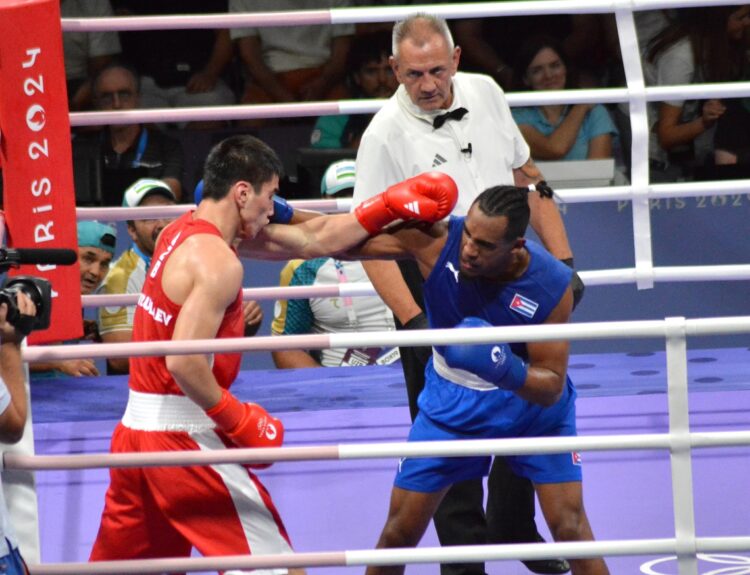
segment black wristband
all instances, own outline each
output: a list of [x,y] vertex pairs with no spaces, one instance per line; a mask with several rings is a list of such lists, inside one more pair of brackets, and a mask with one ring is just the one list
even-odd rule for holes
[[[424,312],[420,312],[419,314],[410,320],[403,326],[405,330],[429,329],[430,327]],[[412,347],[414,356],[422,367],[425,367],[432,353],[432,347],[428,345],[423,346],[416,346]]]
[[415,316],[403,325],[404,329],[408,330],[429,329],[429,325],[426,316],[424,312],[420,312],[419,314]]
[[542,198],[553,198],[554,192],[550,185],[544,180],[541,181],[535,184],[535,188],[539,193]]
[[573,294],[573,310],[575,310],[583,297],[585,290],[585,286],[580,276],[574,266],[574,259],[572,257],[559,260],[573,270],[573,275],[571,279],[571,286]]
[[569,258],[561,259],[560,261],[570,268],[575,270],[574,260],[573,256]]

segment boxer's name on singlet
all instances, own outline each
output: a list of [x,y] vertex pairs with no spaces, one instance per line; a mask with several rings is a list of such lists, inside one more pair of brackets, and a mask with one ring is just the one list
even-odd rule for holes
[[156,277],[161,266],[166,257],[169,255],[174,248],[182,232],[180,231],[175,235],[167,249],[162,253],[160,255],[158,259],[154,264],[150,273],[151,279]]
[[167,313],[163,310],[155,306],[153,300],[148,296],[144,294],[140,294],[137,305],[143,309],[147,313],[158,323],[168,326],[170,323],[173,316]]

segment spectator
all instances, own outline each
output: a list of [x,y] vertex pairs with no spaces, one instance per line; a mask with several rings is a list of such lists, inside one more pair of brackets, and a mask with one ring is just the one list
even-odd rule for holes
[[[347,67],[349,88],[353,98],[372,99],[389,98],[396,90],[398,83],[389,64],[390,49],[390,34],[383,32],[355,36],[351,46]],[[311,134],[311,146],[318,148],[357,148],[361,137],[373,116],[365,114],[356,114],[352,115],[332,115],[319,117]]]
[[[234,104],[235,96],[222,77],[232,59],[233,51],[228,29],[216,30],[195,29],[125,32],[121,33],[124,56],[134,65],[141,78],[141,108],[197,107]],[[113,0],[117,15],[134,15],[211,14],[227,13],[229,0],[184,0],[178,3],[168,0]],[[188,128],[218,129],[222,127],[223,122],[202,121],[189,123]]]
[[[538,160],[580,160],[612,157],[612,142],[616,129],[605,107],[599,104],[579,104],[571,105],[553,104],[540,106],[517,108],[512,110],[513,117],[531,150],[531,155]],[[535,36],[527,40],[520,48],[515,69],[517,85],[533,90],[565,90],[568,86],[568,69],[561,48],[551,36]]]
[[[648,48],[644,71],[647,82],[652,85],[676,85],[740,80],[745,60],[744,34],[750,23],[750,5],[737,6],[718,6],[683,9],[678,14],[678,19],[655,36]],[[650,105],[649,116],[652,131],[649,149],[651,180],[657,182],[675,181],[688,177],[693,165],[702,165],[714,154],[713,143],[716,122],[726,111],[726,105],[719,99],[695,100],[675,99]]]
[[[230,32],[232,40],[238,40],[239,54],[247,73],[246,86],[241,102],[245,104],[340,99],[347,95],[343,83],[350,38],[354,31],[353,25],[297,25],[292,27],[267,27],[234,29]],[[236,13],[300,10],[316,10],[350,6],[349,0],[229,0],[229,11]]]
[[[3,302],[0,306],[0,440],[6,444],[19,442],[22,438],[27,419],[28,403],[20,344],[23,338],[6,319],[9,307]],[[19,551],[19,542],[10,523],[10,515],[1,488],[0,490],[0,568],[5,575],[26,575],[28,571]],[[31,300],[22,292],[17,292],[17,306],[21,314],[33,316],[37,313]],[[3,481],[8,481],[8,477],[3,477]]]
[[[69,109],[74,110],[90,109],[92,104],[91,79],[117,54],[122,52],[117,32],[87,32],[71,31],[63,33],[63,46]],[[109,0],[60,0],[61,18],[86,18],[111,17],[113,13]]]
[[[296,335],[310,333],[331,333],[394,330],[393,314],[378,296],[296,299],[276,301],[272,335]],[[397,348],[375,348],[347,349],[333,348],[313,351],[299,350],[284,350],[271,352],[276,368],[329,367],[383,363],[391,363],[399,358]],[[343,261],[328,256],[309,260],[291,260],[281,271],[281,286],[331,285],[369,281],[360,261]],[[355,161],[343,160],[330,165],[321,182],[321,192],[324,197],[339,198],[351,198],[355,180]]]
[[750,167],[750,142],[747,137],[750,132],[750,98],[728,100],[726,113],[718,120],[715,138],[715,151],[714,160],[717,165],[728,165],[739,164]]
[[[103,205],[118,206],[122,204],[122,191],[142,176],[164,180],[179,201],[182,196],[183,151],[179,142],[153,127],[134,123],[108,125],[97,134],[87,134],[78,136],[85,140],[98,137],[102,149],[103,163]],[[103,111],[133,110],[140,107],[140,90],[139,77],[133,68],[121,62],[112,62],[103,68],[95,79],[93,85],[96,108]]]
[[[81,295],[87,295],[94,293],[106,276],[115,251],[116,239],[116,230],[113,226],[94,221],[85,221],[77,223],[78,247],[78,262],[80,267],[81,281]],[[99,376],[99,371],[93,359],[72,359],[30,363],[31,379],[64,376],[80,377],[85,376]],[[82,341],[102,342],[96,321],[82,319],[84,335]],[[64,343],[75,343],[82,340],[69,340]]]
[[619,65],[619,44],[614,16],[610,14],[560,14],[547,16],[509,16],[474,19],[458,19],[453,22],[456,42],[461,46],[466,70],[479,72],[493,77],[500,86],[507,90],[512,89],[514,76],[518,74],[515,63],[518,47],[529,37],[542,34],[555,38],[565,49],[584,85],[597,86],[605,82],[611,71],[618,75],[614,68]]

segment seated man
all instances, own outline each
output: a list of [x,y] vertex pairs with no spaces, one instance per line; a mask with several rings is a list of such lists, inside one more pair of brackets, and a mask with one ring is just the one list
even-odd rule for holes
[[[343,81],[350,37],[354,32],[354,26],[349,24],[331,25],[298,25],[291,27],[258,27],[238,28],[230,30],[231,39],[237,41],[240,59],[247,73],[247,85],[240,102],[245,104],[260,103],[327,100],[338,99],[346,96]],[[350,5],[350,0],[229,0],[229,13],[238,13],[339,8]]]
[[[95,221],[82,221],[77,223],[78,247],[78,262],[80,267],[81,281],[81,295],[87,295],[94,293],[106,276],[115,251],[116,239],[116,230],[113,226]],[[76,377],[85,376],[98,376],[99,372],[93,359],[72,359],[30,363],[31,378],[70,376]],[[83,319],[84,340],[101,342],[96,321]],[[78,340],[69,340],[72,344]]]
[[[389,98],[397,90],[398,84],[389,63],[391,48],[391,35],[385,32],[354,36],[348,59],[347,70],[347,80],[351,98],[364,99],[372,99]],[[310,146],[318,148],[357,148],[364,131],[372,119],[370,114],[321,115],[317,120],[310,138]]]
[[[280,300],[276,302],[272,335],[295,335],[311,333],[382,331],[395,329],[392,313],[379,296],[322,298]],[[271,352],[276,368],[329,367],[383,363],[391,363],[399,358],[398,348],[386,348],[374,347],[363,349],[327,349],[311,351],[294,349]],[[310,260],[291,260],[281,271],[281,286],[324,285],[351,282],[370,282],[360,262],[356,261],[343,261],[329,256]],[[331,164],[321,180],[321,192],[324,197],[344,198],[351,197],[355,180],[355,161],[344,160]]]
[[[122,191],[138,179],[144,177],[161,179],[168,185],[178,200],[182,197],[182,179],[184,160],[184,153],[180,143],[153,126],[135,123],[109,125],[97,133],[79,134],[73,142],[74,148],[80,140],[85,144],[96,143],[101,147],[103,204],[109,206],[118,206],[122,204]],[[140,78],[132,67],[122,62],[112,61],[101,69],[92,82],[95,107],[97,111],[113,111],[140,109]]]
[[[425,279],[424,296],[430,328],[440,328],[567,323],[573,305],[572,270],[537,244],[523,238],[529,221],[528,189],[500,185],[484,191],[472,204],[467,216],[428,226],[402,226],[399,230],[370,239],[357,252],[369,257],[414,257]],[[575,412],[576,391],[567,375],[568,341],[528,343],[436,346],[426,369],[426,385],[419,397],[419,411],[409,435],[409,441],[576,435]],[[377,545],[381,548],[416,547],[446,492],[453,483],[488,475],[490,456],[456,458],[406,458],[399,462],[387,521]],[[588,541],[594,538],[583,505],[580,459],[575,453],[508,457],[513,472],[532,480],[546,520],[556,541]],[[573,575],[604,575],[609,573],[603,559],[570,559]],[[403,573],[403,566],[368,567],[367,575]]]

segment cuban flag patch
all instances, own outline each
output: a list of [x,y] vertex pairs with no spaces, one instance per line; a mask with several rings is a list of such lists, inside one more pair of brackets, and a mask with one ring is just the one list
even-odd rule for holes
[[572,452],[571,455],[572,459],[572,463],[577,466],[581,466],[582,462],[582,460],[581,456],[579,452]]
[[513,297],[513,298],[509,306],[512,311],[529,318],[533,318],[539,306],[538,303],[517,293]]

